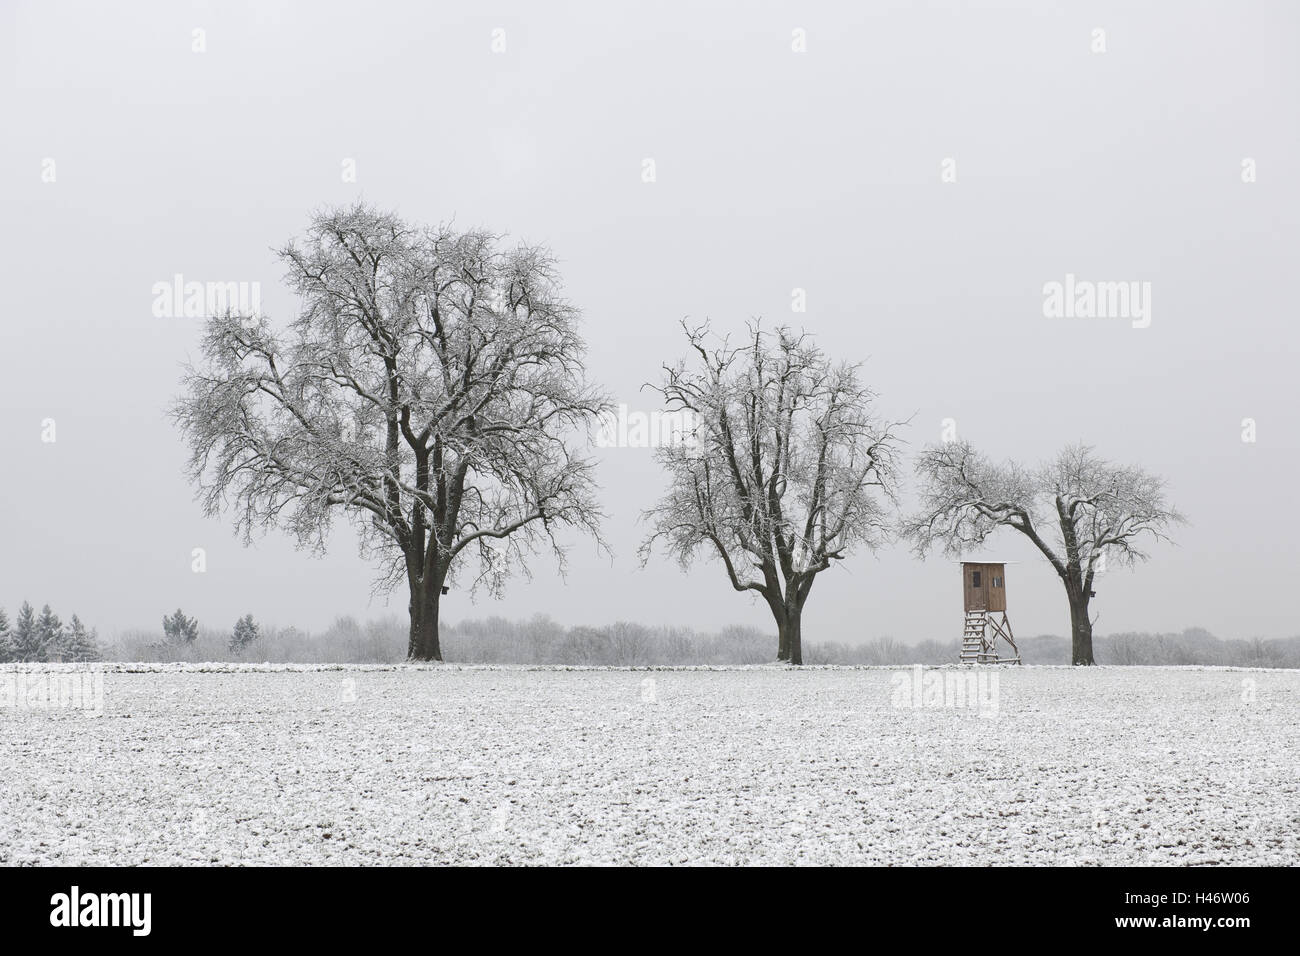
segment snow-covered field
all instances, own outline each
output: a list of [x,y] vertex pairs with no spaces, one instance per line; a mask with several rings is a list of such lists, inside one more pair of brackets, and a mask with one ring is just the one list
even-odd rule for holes
[[1173,668],[1003,668],[972,706],[933,706],[931,670],[774,667],[676,670],[417,667],[233,668],[227,665],[109,665],[102,676],[103,712],[44,703],[38,677],[10,664],[0,668],[0,864],[464,864],[890,863],[895,864],[1300,864],[1300,672]]

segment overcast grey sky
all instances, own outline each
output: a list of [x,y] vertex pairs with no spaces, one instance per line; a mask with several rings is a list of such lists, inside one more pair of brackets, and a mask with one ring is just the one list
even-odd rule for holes
[[[753,315],[803,325],[832,356],[863,360],[884,414],[913,417],[912,448],[939,439],[943,419],[992,455],[1036,462],[1072,440],[1163,474],[1190,524],[1138,571],[1111,571],[1097,586],[1098,633],[1205,626],[1224,637],[1297,634],[1297,354],[1295,268],[1300,247],[1298,7],[1282,2],[913,5],[874,3],[80,3],[4,1],[0,24],[4,303],[0,355],[0,606],[49,602],[66,617],[74,611],[103,633],[153,626],[175,606],[223,627],[247,611],[265,623],[320,628],[337,615],[405,614],[405,594],[371,600],[372,572],[341,527],[328,558],[313,559],[276,535],[243,549],[225,521],[204,519],[183,476],[184,446],[164,413],[202,322],[152,315],[152,285],[181,272],[188,280],[261,282],[263,309],[279,321],[294,313],[271,249],[302,230],[314,208],[362,198],[417,221],[481,225],[551,246],[563,263],[567,294],[584,310],[592,376],[634,409],[654,406],[639,386],[685,349],[677,322],[687,315],[735,330]],[[613,562],[578,543],[564,583],[545,559],[500,602],[449,596],[443,618],[548,613],[565,624],[631,620],[712,628],[735,621],[771,628],[767,608],[733,593],[716,563],[685,574],[666,559],[638,567],[639,513],[662,488],[649,449],[604,449],[600,468]],[[805,640],[956,638],[961,614],[957,571],[940,556],[921,563],[900,547],[854,557],[821,578],[805,613]],[[1008,571],[1009,614],[1018,634],[1067,633],[1062,587],[1022,539],[1007,531],[985,553],[1020,562]],[[1066,278],[1151,282],[1151,320],[1045,318],[1043,284]],[[207,549],[207,573],[191,573],[193,548]],[[806,289],[807,312],[791,312],[793,289]],[[1245,418],[1256,420],[1257,441],[1241,440]],[[656,182],[643,182],[643,160],[654,159]],[[42,441],[44,420],[55,419],[56,441]]]

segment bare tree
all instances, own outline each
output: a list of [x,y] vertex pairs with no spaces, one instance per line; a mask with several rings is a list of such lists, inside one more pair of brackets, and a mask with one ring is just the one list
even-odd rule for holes
[[916,554],[924,556],[935,543],[941,545],[946,553],[957,556],[979,547],[997,529],[1008,526],[1026,536],[1053,566],[1066,589],[1071,619],[1072,662],[1077,665],[1094,664],[1089,603],[1094,595],[1094,576],[1109,564],[1131,565],[1147,558],[1141,547],[1144,540],[1167,540],[1166,529],[1186,519],[1166,503],[1164,481],[1138,468],[1115,465],[1098,457],[1089,445],[1073,445],[1060,452],[1055,460],[1031,471],[1013,462],[994,464],[963,441],[927,447],[915,466],[923,482],[920,510],[904,523],[903,534],[914,542]]
[[600,537],[591,463],[574,449],[609,403],[585,381],[576,310],[560,296],[554,261],[544,249],[525,246],[501,249],[499,238],[481,231],[417,228],[393,216],[361,205],[317,214],[302,242],[290,242],[279,252],[302,310],[282,337],[264,317],[227,313],[208,322],[201,368],[187,367],[183,395],[172,410],[191,446],[190,471],[209,515],[231,506],[247,543],[254,527],[284,526],[305,546],[323,550],[333,516],[341,510],[359,527],[363,553],[382,559],[381,589],[406,582],[410,598],[409,659],[441,660],[438,626],[440,596],[449,582],[500,591],[508,572],[539,545],[548,545],[564,567],[556,530],[567,525]]
[[816,576],[859,546],[875,549],[887,536],[896,483],[897,424],[883,424],[870,413],[875,395],[859,382],[857,366],[831,363],[805,336],[780,327],[771,333],[751,324],[744,346],[733,347],[725,340],[711,342],[708,327],[690,328],[683,322],[694,360],[664,367],[665,379],[659,390],[669,407],[694,423],[686,440],[660,449],[657,458],[668,474],[669,490],[645,515],[653,530],[642,546],[643,562],[658,541],[686,567],[702,549],[720,560],[735,591],[760,594],[778,625],[778,660],[802,664],[802,613]]

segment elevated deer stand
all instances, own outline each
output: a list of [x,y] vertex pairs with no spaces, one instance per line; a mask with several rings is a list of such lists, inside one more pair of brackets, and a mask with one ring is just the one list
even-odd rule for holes
[[[1014,640],[1006,611],[1005,569],[1003,563],[981,563],[963,562],[962,566],[965,624],[960,660],[964,664],[1008,663],[1021,664],[1020,655]],[[998,644],[999,637],[1005,642],[1005,647]],[[1000,648],[1008,656],[1000,656]]]

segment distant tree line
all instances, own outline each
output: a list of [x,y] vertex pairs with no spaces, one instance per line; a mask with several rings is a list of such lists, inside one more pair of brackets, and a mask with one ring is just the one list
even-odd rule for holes
[[96,632],[87,630],[76,614],[65,625],[46,603],[38,616],[29,602],[23,602],[12,625],[4,609],[0,607],[0,663],[67,662],[88,662],[103,659]]
[[[442,624],[445,646],[463,663],[577,666],[687,666],[758,665],[772,662],[770,634],[754,627],[732,626],[713,631],[667,626],[650,627],[629,622],[565,627],[545,615],[517,621],[494,617]],[[1300,667],[1300,638],[1224,640],[1196,627],[1179,633],[1102,635],[1095,638],[1097,648],[1112,664],[1280,667]],[[261,628],[255,647],[256,660],[293,663],[398,663],[406,659],[401,640],[409,625],[393,617],[362,623],[351,617],[340,617],[329,627],[315,634],[295,628]],[[909,645],[888,636],[857,644],[807,642],[803,653],[806,665],[941,665],[955,662],[960,642],[931,640]],[[131,632],[121,635],[111,651],[116,659],[128,661],[248,661],[249,651],[232,648],[229,632],[201,630],[194,642],[177,645],[159,641],[157,633]],[[1071,637],[1046,635],[1019,640],[1026,664],[1070,664],[1072,647]]]

